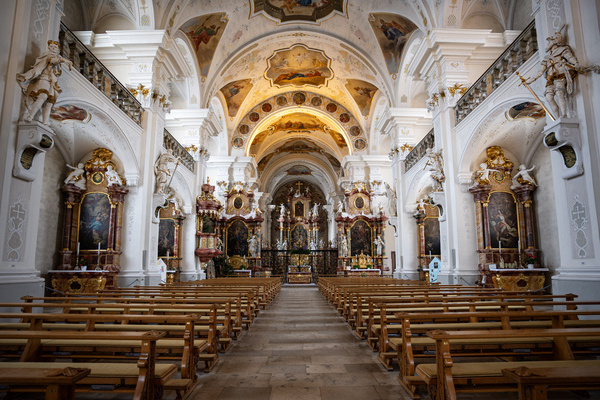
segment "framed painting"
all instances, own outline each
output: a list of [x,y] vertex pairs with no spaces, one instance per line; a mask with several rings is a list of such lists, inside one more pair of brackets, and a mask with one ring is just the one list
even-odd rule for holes
[[508,192],[491,192],[488,198],[488,205],[487,209],[488,215],[488,226],[491,243],[491,248],[499,248],[501,243],[501,248],[517,249],[519,240],[518,223],[518,214],[516,202],[513,194]]
[[161,257],[175,257],[175,220],[168,218],[161,218],[159,225],[158,248],[158,256]]
[[227,248],[226,252],[228,256],[248,256],[248,229],[246,225],[243,221],[239,220],[235,220],[228,226],[227,231],[227,235],[226,242]]
[[291,231],[291,249],[303,249],[308,248],[308,232],[306,228],[301,224],[297,224]]
[[111,205],[108,194],[96,192],[85,194],[80,206],[80,214],[78,232],[78,240],[81,250],[97,250],[100,243],[100,249],[107,249],[111,215]]
[[362,253],[371,256],[372,254],[372,234],[370,225],[366,221],[362,220],[357,220],[352,226],[350,231],[351,235],[351,256],[355,256]]
[[438,218],[424,218],[424,255],[440,256],[441,252],[440,237],[440,230]]

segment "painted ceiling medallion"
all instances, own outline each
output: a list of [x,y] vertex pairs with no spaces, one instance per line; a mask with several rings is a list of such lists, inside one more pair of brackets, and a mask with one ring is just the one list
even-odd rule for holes
[[331,59],[325,55],[323,51],[309,48],[303,45],[296,45],[289,48],[276,51],[273,54],[267,61],[268,67],[264,74],[265,78],[269,80],[273,86],[281,87],[290,86],[299,86],[309,85],[318,87],[326,85],[327,81],[332,78],[334,74],[330,67]]
[[344,0],[250,0],[253,7],[253,13],[257,14],[261,13],[282,23],[291,22],[316,22],[336,13],[345,14]]

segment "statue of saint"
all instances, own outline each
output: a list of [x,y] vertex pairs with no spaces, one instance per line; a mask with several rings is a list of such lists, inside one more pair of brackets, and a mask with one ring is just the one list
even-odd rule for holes
[[426,155],[428,159],[424,168],[429,168],[431,177],[433,181],[433,191],[442,191],[443,189],[442,183],[445,181],[445,176],[443,170],[443,164],[442,151],[435,152],[429,147],[426,151]]
[[258,257],[258,240],[256,236],[257,235],[252,235],[249,240],[248,245],[249,243],[249,247],[250,257],[254,257],[254,258]]
[[377,237],[374,241],[374,243],[376,247],[376,255],[378,256],[382,256],[383,252],[383,246],[384,242],[379,234]]
[[341,256],[343,257],[347,257],[348,255],[348,243],[345,235],[342,236],[341,245]]
[[72,184],[81,189],[86,191],[86,183],[85,172],[83,163],[80,163],[75,167],[68,165],[66,166],[73,170],[67,175],[67,176],[64,182],[66,184]]
[[179,161],[175,158],[171,149],[168,149],[166,152],[161,154],[158,158],[156,162],[154,167],[156,178],[156,193],[163,194],[167,195],[169,182],[175,168],[172,164],[176,164]]
[[50,112],[61,90],[58,84],[58,77],[62,74],[61,65],[64,62],[69,68],[73,65],[71,61],[62,57],[59,53],[59,42],[49,40],[48,43],[48,50],[37,58],[32,68],[23,74],[17,74],[16,78],[25,95],[25,102],[26,110],[22,116],[23,120],[28,122],[33,120],[39,110],[42,110],[42,124],[49,125]]

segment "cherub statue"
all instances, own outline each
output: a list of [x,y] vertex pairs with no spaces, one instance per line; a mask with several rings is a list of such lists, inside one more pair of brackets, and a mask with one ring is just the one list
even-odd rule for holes
[[161,154],[156,161],[154,169],[156,177],[156,193],[163,194],[168,194],[168,188],[169,182],[171,177],[174,172],[175,166],[172,164],[177,164],[178,160],[175,158],[171,149],[168,149],[166,152]]
[[23,74],[17,74],[16,78],[25,95],[25,102],[26,110],[22,116],[23,120],[28,122],[33,120],[39,110],[42,109],[42,124],[49,125],[50,112],[61,90],[58,84],[58,77],[62,74],[61,65],[64,62],[69,68],[73,65],[71,61],[62,57],[59,53],[59,42],[49,40],[48,43],[48,50],[37,58],[32,68]]
[[490,184],[489,178],[491,172],[495,172],[499,170],[489,168],[487,164],[485,163],[481,163],[480,165],[480,169],[475,172],[476,180],[478,184]]
[[106,170],[105,175],[107,179],[107,186],[118,185],[122,186],[124,184],[123,183],[117,171],[115,171],[112,165],[108,165]]
[[538,186],[534,179],[529,173],[535,169],[535,165],[528,169],[522,163],[519,167],[519,171],[513,176],[512,181],[511,190],[523,184],[529,184],[527,185]]
[[85,172],[83,163],[79,163],[76,167],[68,165],[66,166],[73,170],[67,175],[67,176],[64,182],[66,184],[72,184],[81,189],[86,191],[86,183]]

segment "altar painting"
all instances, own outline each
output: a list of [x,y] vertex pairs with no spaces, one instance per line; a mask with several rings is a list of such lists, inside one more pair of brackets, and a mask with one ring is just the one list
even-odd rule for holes
[[238,255],[239,256],[248,256],[248,229],[245,223],[239,220],[236,220],[230,224],[227,230],[227,236],[226,240],[227,248],[227,255],[230,256]]
[[501,243],[501,248],[510,248],[517,249],[519,237],[518,232],[518,220],[517,209],[514,197],[511,193],[505,192],[492,192],[489,196],[489,202],[487,207],[491,245],[492,248],[499,248]]
[[160,220],[159,227],[158,250],[158,256],[161,257],[168,257],[166,256],[175,257],[175,221],[172,219],[165,218]]
[[201,76],[207,76],[210,65],[216,49],[227,24],[226,13],[216,13],[201,16],[192,19],[183,24],[180,28],[192,42],[200,69]]
[[100,249],[107,249],[110,222],[111,206],[108,195],[104,193],[90,193],[85,195],[80,206],[80,217],[78,231],[78,240],[81,250],[97,250],[100,243]]
[[351,256],[355,256],[362,253],[371,256],[372,254],[371,250],[372,248],[372,236],[370,227],[367,222],[362,220],[357,220],[351,228]]
[[308,248],[308,233],[305,227],[301,224],[297,224],[292,230],[291,235],[291,249],[304,249]]
[[424,245],[425,255],[441,256],[440,234],[440,230],[438,218],[424,218],[424,236],[425,246]]
[[281,87],[293,85],[294,86],[312,85],[317,87],[325,84],[329,79],[333,77],[333,72],[329,67],[331,59],[326,56],[322,51],[310,49],[302,45],[297,45],[287,49],[276,51],[267,61],[268,67],[265,73],[265,77],[270,80],[272,84]]
[[241,105],[252,88],[253,86],[250,79],[245,79],[232,82],[220,89],[224,97],[227,104],[228,114],[231,117],[235,117]]
[[417,26],[409,20],[399,15],[386,13],[375,13],[369,15],[369,20],[372,28],[378,41],[386,63],[389,74],[396,74],[398,72],[403,50],[406,43],[411,34],[417,29]]

